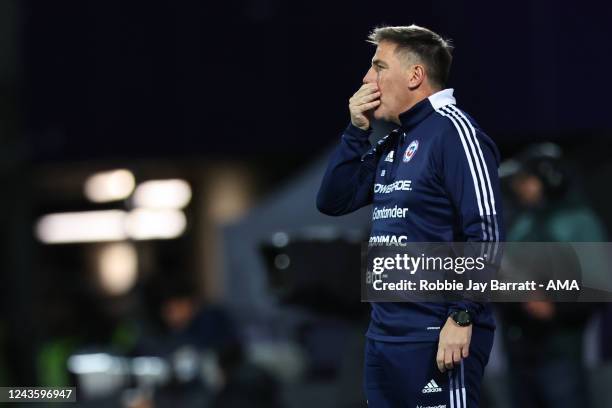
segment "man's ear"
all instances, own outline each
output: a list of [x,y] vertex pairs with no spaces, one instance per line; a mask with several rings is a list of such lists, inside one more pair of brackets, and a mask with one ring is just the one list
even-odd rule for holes
[[415,64],[408,68],[408,85],[410,89],[414,89],[418,88],[425,79],[426,72],[424,66],[419,64]]

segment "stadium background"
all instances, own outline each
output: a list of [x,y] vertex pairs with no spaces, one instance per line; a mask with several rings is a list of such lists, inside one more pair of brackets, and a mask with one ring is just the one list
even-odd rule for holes
[[[371,28],[381,24],[420,24],[452,39],[456,47],[450,82],[461,107],[472,114],[497,143],[505,160],[535,142],[552,141],[562,147],[583,195],[608,231],[612,228],[612,196],[609,192],[612,121],[609,112],[611,51],[610,6],[589,1],[442,2],[287,2],[268,0],[211,2],[67,1],[4,0],[0,2],[0,176],[3,192],[0,202],[2,260],[0,294],[0,385],[80,385],[83,406],[174,406],[244,406],[239,398],[247,398],[251,406],[362,406],[360,367],[367,310],[345,279],[358,265],[354,247],[367,233],[368,209],[338,220],[316,213],[315,195],[328,153],[348,121],[347,100],[360,84],[374,49],[363,40]],[[44,215],[73,211],[120,210],[131,213],[139,208],[133,192],[109,202],[93,203],[83,192],[89,176],[116,168],[130,171],[136,187],[148,180],[182,179],[188,183],[190,200],[176,210],[187,223],[168,239],[127,237],[104,242],[57,244],[44,242],[36,228]],[[609,403],[610,352],[587,355],[592,399]],[[111,369],[89,356],[126,358],[159,356],[142,370]],[[503,384],[507,372],[502,349],[491,362],[489,377]],[[492,386],[486,406],[506,408],[505,389]]]

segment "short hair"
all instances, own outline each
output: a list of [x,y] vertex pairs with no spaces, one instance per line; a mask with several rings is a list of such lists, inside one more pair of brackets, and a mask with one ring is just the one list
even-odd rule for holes
[[445,87],[449,76],[452,59],[452,53],[453,47],[448,39],[445,39],[436,33],[426,28],[418,26],[413,24],[409,26],[383,26],[375,28],[368,37],[368,42],[378,45],[381,41],[388,41],[397,44],[396,53],[401,53],[405,55],[410,53],[416,55],[424,65],[428,76],[431,82],[441,88]]

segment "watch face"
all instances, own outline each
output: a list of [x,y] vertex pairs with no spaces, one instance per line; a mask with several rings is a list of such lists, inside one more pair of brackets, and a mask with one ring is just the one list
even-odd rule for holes
[[467,326],[471,324],[472,323],[470,314],[466,311],[458,311],[453,314],[453,320],[460,326]]

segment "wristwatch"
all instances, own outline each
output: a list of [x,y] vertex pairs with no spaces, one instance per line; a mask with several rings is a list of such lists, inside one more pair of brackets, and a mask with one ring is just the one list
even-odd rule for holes
[[472,317],[469,311],[467,310],[460,310],[458,311],[454,311],[451,313],[449,315],[458,326],[462,327],[466,327],[472,324]]

